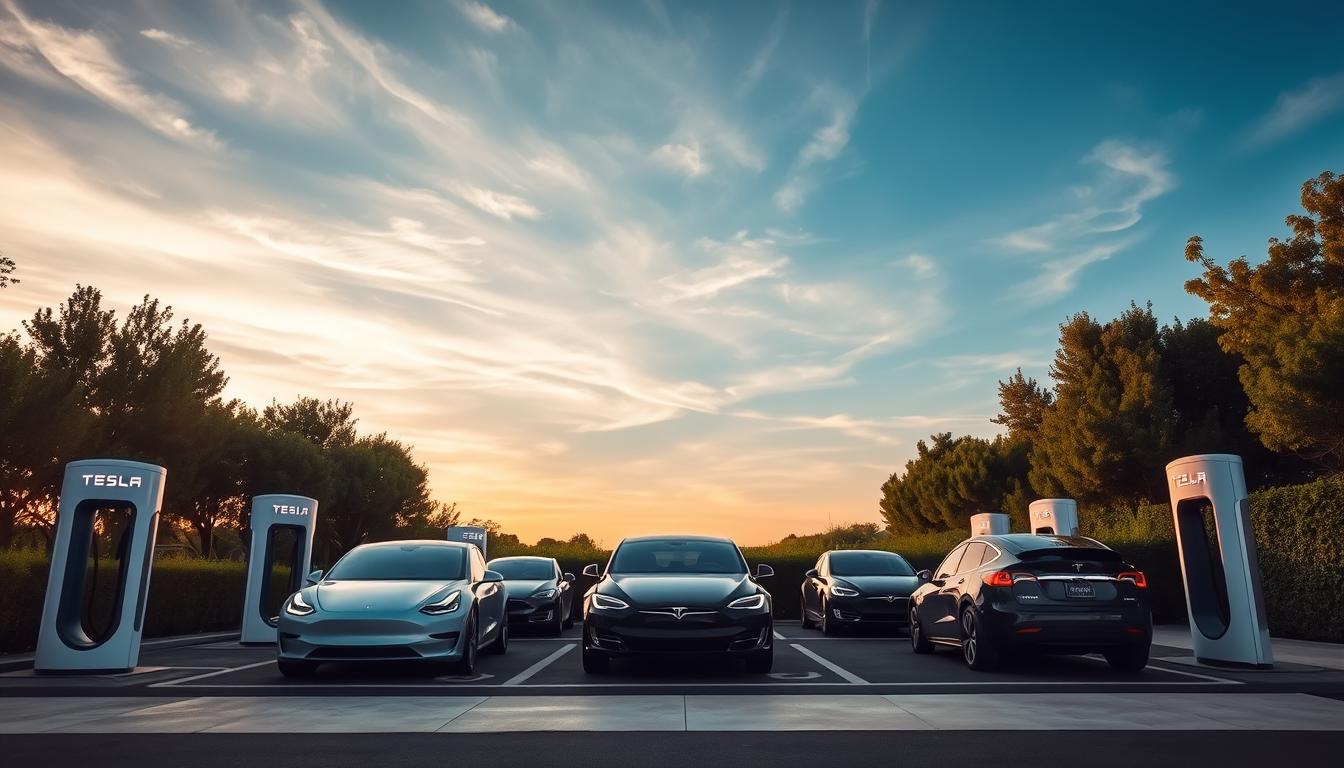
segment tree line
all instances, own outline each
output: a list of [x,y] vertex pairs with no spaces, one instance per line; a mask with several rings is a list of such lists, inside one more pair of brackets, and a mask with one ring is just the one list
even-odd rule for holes
[[[168,468],[160,541],[176,542],[205,558],[218,554],[221,535],[231,546],[227,555],[237,555],[252,495],[290,491],[319,499],[318,558],[327,560],[364,541],[420,536],[438,537],[457,520],[457,508],[432,501],[425,468],[414,460],[411,447],[383,433],[360,435],[351,403],[302,396],[290,403],[273,402],[259,411],[238,400],[222,397],[228,378],[207,346],[207,335],[200,324],[174,320],[174,310],[147,296],[120,319],[95,287],[79,286],[59,307],[39,309],[18,331],[0,334],[0,547],[50,545],[64,465],[78,458],[117,457],[156,463]],[[15,283],[13,260],[0,256],[0,289]]]
[[1073,497],[1099,515],[1112,514],[1145,502],[1166,501],[1165,466],[1172,459],[1196,453],[1235,453],[1243,456],[1250,489],[1308,480],[1317,475],[1344,472],[1344,177],[1327,172],[1305,182],[1300,195],[1303,212],[1287,216],[1288,238],[1270,238],[1266,260],[1254,265],[1242,256],[1224,265],[1205,254],[1201,237],[1190,237],[1184,258],[1200,266],[1203,274],[1185,283],[1186,291],[1208,303],[1209,317],[1159,324],[1149,305],[1133,304],[1117,318],[1102,322],[1083,311],[1063,322],[1047,386],[1018,372],[998,384],[1001,414],[991,420],[1006,430],[992,440],[941,433],[917,444],[917,455],[883,484],[879,508],[889,532],[902,533],[961,528],[977,512],[1007,512],[1018,527],[1025,526],[1028,502],[1041,497]]

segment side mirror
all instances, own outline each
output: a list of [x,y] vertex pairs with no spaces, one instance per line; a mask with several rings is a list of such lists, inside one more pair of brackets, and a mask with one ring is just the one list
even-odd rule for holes
[[481,583],[498,583],[504,581],[503,575],[496,571],[490,570],[486,570]]
[[600,570],[598,564],[589,564],[584,567],[582,571],[582,575],[594,578],[600,578],[601,576]]
[[758,564],[756,568],[755,578],[759,578],[770,577],[775,575],[774,569],[770,565],[764,564]]
[[946,583],[944,579],[931,579],[928,583],[936,587],[943,587]]
[[926,569],[922,569],[917,572],[916,575],[920,582],[928,582],[932,580],[932,574],[930,570]]
[[305,586],[312,586],[320,582],[324,574],[323,569],[318,569],[311,572],[306,578]]
[[577,579],[574,574],[570,572],[563,572],[563,580],[567,582],[573,582]]

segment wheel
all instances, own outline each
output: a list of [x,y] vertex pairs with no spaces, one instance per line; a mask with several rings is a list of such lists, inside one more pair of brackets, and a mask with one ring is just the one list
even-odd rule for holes
[[765,674],[771,671],[773,664],[773,648],[770,648],[754,652],[745,658],[748,672],[755,674]]
[[1118,648],[1105,651],[1103,655],[1114,671],[1131,675],[1140,673],[1148,664],[1150,652],[1150,646],[1147,642],[1141,645],[1134,645],[1122,648]]
[[820,624],[820,628],[824,636],[834,636],[838,634],[839,628],[831,618],[829,608],[823,599],[820,603],[821,613]]
[[963,658],[970,669],[981,671],[988,671],[996,667],[998,662],[998,652],[987,637],[982,636],[979,619],[972,606],[968,605],[961,612],[962,648]]
[[476,618],[474,613],[467,621],[464,627],[464,645],[462,658],[452,666],[453,673],[461,675],[474,675],[478,651],[479,640],[476,630]]
[[280,673],[287,678],[302,678],[309,677],[314,674],[318,666],[317,664],[311,662],[282,659],[277,659],[277,666]]
[[494,642],[490,646],[489,651],[495,655],[502,655],[506,653],[509,645],[509,626],[507,620],[507,616],[502,622],[499,634]]
[[801,627],[804,629],[809,629],[815,627],[816,623],[809,618],[805,600],[800,598],[800,607]]
[[573,627],[575,623],[574,614],[574,608],[571,600],[569,610],[563,622],[562,629],[569,629]]
[[585,644],[582,650],[582,661],[584,672],[591,674],[600,674],[604,673],[608,670],[610,662],[610,658],[607,654],[588,647]]
[[552,615],[552,619],[547,626],[547,634],[554,636],[558,636],[562,634],[564,627],[560,609],[561,605],[558,600],[553,607]]
[[913,652],[917,654],[931,654],[934,650],[934,645],[923,633],[919,622],[917,609],[912,607],[910,611],[910,618],[909,633]]

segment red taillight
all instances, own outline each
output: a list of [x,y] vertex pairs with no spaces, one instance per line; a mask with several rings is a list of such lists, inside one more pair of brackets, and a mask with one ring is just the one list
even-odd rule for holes
[[1145,574],[1141,571],[1128,571],[1117,574],[1116,578],[1119,580],[1128,580],[1135,584],[1137,588],[1143,589],[1147,587],[1147,582]]
[[984,575],[983,581],[986,585],[1000,587],[1011,587],[1015,582],[1022,581],[1036,581],[1037,579],[1033,574],[1022,572],[997,571]]

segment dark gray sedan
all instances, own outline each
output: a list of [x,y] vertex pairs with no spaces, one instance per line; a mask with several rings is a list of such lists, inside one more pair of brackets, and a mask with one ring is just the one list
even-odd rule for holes
[[833,635],[839,627],[863,624],[903,628],[909,625],[909,596],[923,583],[909,563],[901,556],[891,552],[871,550],[836,550],[823,553],[814,568],[808,571],[802,585],[801,606],[802,627],[819,626],[826,635]]
[[495,558],[488,563],[488,568],[502,575],[508,598],[507,603],[509,622],[513,627],[530,626],[541,628],[554,636],[574,625],[573,574],[563,572],[555,558],[527,556]]

